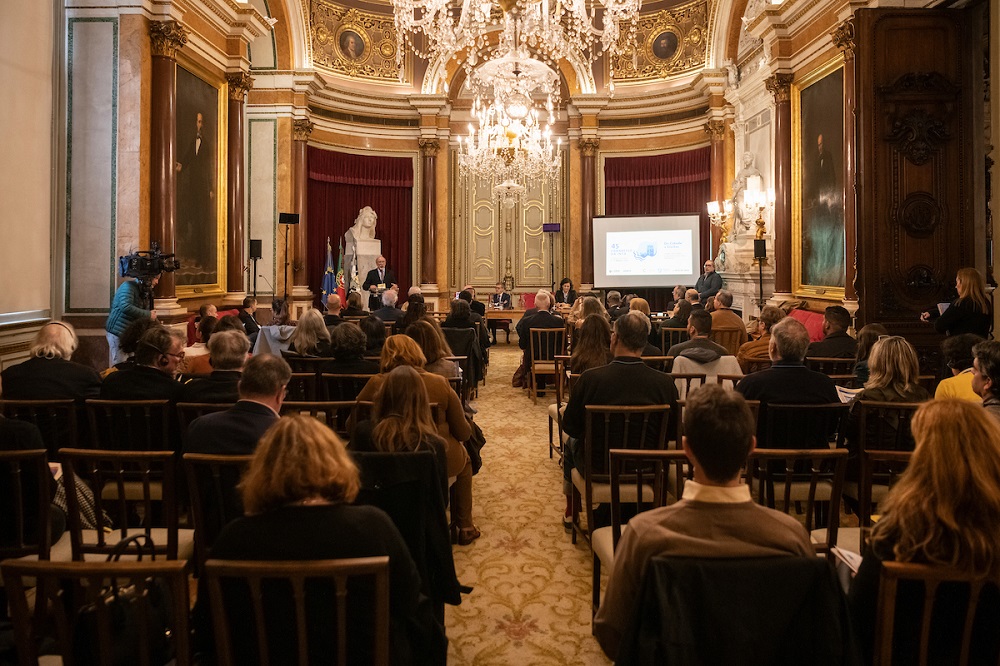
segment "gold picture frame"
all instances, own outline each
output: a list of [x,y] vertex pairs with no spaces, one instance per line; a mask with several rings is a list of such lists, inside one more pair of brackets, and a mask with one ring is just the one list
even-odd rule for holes
[[844,58],[841,54],[816,69],[791,86],[792,126],[792,286],[794,296],[823,300],[842,301],[845,293],[846,268],[844,182],[846,172],[844,142],[845,133]]
[[[223,74],[210,71],[178,54],[175,88],[177,104],[176,124],[177,148],[175,159],[176,179],[175,251],[182,267],[174,274],[177,298],[222,295],[226,293],[227,271],[227,189],[228,85]],[[203,146],[198,145],[198,115],[201,116],[200,130]]]

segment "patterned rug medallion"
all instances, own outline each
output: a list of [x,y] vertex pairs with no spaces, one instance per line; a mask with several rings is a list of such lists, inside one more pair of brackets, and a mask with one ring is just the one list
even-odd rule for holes
[[525,391],[512,388],[510,380],[521,356],[515,344],[493,347],[487,381],[473,405],[479,410],[476,419],[488,441],[482,453],[483,467],[473,480],[474,519],[484,535],[470,546],[454,548],[459,581],[476,589],[457,607],[445,607],[450,664],[500,665],[609,664],[591,633],[591,553],[583,539],[574,546],[560,523],[565,503],[557,458],[549,460],[547,406],[554,398],[540,398],[537,407]]

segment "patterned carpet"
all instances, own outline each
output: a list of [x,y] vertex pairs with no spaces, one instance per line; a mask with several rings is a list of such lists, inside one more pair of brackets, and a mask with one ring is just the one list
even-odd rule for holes
[[484,535],[470,546],[454,548],[459,580],[475,588],[459,607],[445,607],[450,664],[502,665],[609,664],[591,633],[591,554],[583,539],[575,547],[560,523],[565,503],[560,466],[548,457],[547,399],[541,399],[536,407],[524,390],[511,388],[510,380],[521,356],[515,344],[493,347],[487,381],[474,405],[478,410],[476,419],[487,439],[481,472],[473,480],[474,519]]

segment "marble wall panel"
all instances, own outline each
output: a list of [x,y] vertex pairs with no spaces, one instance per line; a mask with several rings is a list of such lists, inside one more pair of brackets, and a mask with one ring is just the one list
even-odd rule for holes
[[[272,292],[270,285],[277,285],[277,239],[275,234],[277,210],[277,147],[278,121],[274,118],[251,118],[248,123],[249,147],[248,173],[247,242],[251,239],[262,239],[262,257],[257,263],[257,278],[257,294]],[[253,273],[249,276],[248,292],[253,290]]]

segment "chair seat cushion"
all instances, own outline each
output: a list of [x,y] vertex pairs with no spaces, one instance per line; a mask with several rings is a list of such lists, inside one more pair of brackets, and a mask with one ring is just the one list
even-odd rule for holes
[[608,526],[596,529],[591,536],[591,546],[594,554],[605,567],[610,568],[614,561],[614,553],[612,527]]
[[[194,552],[194,529],[178,529],[178,559],[192,559]],[[168,528],[151,528],[150,535],[155,547],[165,547],[168,539]],[[122,534],[119,529],[105,534],[105,543],[109,546],[114,546],[122,540]],[[97,543],[97,530],[82,530],[82,542],[86,545],[92,545]],[[107,560],[107,555],[99,553],[86,553],[83,560],[99,562]],[[126,536],[145,533],[141,528],[131,528]],[[121,561],[136,561],[136,556],[131,554],[121,556]]]
[[[837,532],[837,543],[832,545],[840,549],[860,554],[861,550],[861,532],[860,528],[848,528],[840,527]],[[810,536],[811,542],[815,545],[822,545],[826,543],[827,537],[827,528],[819,528],[811,531]]]
[[[602,504],[611,502],[611,485],[607,483],[591,483],[592,495],[589,502]],[[638,500],[634,482],[620,487],[620,501],[634,503]],[[585,496],[586,484],[583,476],[575,467],[572,471],[572,482],[582,496]],[[649,484],[644,484],[642,492],[643,496],[642,501],[647,502],[654,502],[654,489]]]

